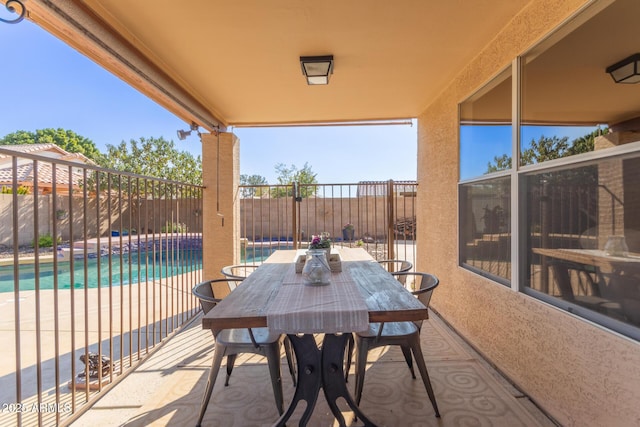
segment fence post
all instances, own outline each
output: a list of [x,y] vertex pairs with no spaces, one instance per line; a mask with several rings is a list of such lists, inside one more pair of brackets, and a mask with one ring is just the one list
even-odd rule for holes
[[294,181],[292,184],[292,205],[291,203],[292,209],[292,228],[293,248],[298,250],[298,237],[299,239],[298,230],[298,219],[296,210],[297,204],[297,197],[299,189],[298,188],[298,183]]
[[395,259],[394,240],[395,242],[394,229],[394,224],[395,220],[394,215],[394,183],[392,179],[387,182],[387,216],[388,220],[387,227],[387,259]]

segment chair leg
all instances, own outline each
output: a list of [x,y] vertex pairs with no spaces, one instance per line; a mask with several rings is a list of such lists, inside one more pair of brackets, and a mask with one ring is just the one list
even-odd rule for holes
[[345,382],[348,382],[348,378],[354,349],[354,338],[352,333],[348,338],[347,354],[347,358],[345,372]]
[[356,358],[355,367],[356,371],[355,384],[355,396],[356,406],[360,404],[363,387],[365,373],[368,353],[369,348],[369,344],[368,340],[360,338],[356,338]]
[[402,345],[401,348],[402,351],[406,362],[410,370],[413,379],[417,379],[414,371],[411,353],[411,347]]
[[226,346],[216,344],[214,348],[214,354],[211,367],[200,410],[198,421],[196,426],[200,427],[208,405],[211,397],[212,393],[221,364],[226,352]]
[[285,335],[284,340],[285,353],[288,365],[289,371],[293,381],[293,386],[295,387],[297,383],[296,374],[296,369],[294,361],[294,355],[291,343],[289,338]]
[[227,360],[226,373],[227,373],[225,381],[225,386],[228,386],[229,384],[230,377],[232,373],[237,355],[238,354],[231,354],[227,356]]
[[278,341],[265,347],[265,355],[267,358],[271,380],[274,395],[278,411],[281,416],[284,412],[284,402],[280,366],[280,343]]
[[411,339],[411,348],[424,384],[437,418],[440,418],[440,414],[438,409],[434,392],[431,384],[422,352],[420,342],[420,338],[419,334],[415,334]]

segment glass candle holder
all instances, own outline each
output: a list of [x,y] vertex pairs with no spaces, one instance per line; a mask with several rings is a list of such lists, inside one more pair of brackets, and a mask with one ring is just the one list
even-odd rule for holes
[[623,257],[628,257],[628,247],[626,243],[625,236],[621,236],[609,236],[606,243],[604,247],[604,253],[610,256]]
[[306,260],[302,272],[304,283],[310,285],[326,285],[330,283],[331,270],[326,257],[326,251],[323,249],[311,249],[307,251]]

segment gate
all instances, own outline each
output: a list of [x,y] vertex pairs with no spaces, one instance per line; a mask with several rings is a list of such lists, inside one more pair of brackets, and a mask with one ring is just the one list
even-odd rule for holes
[[363,247],[377,260],[398,258],[408,260],[415,264],[416,214],[415,200],[417,185],[415,181],[370,181],[348,184],[308,184],[240,186],[240,237],[242,244],[241,260],[246,263],[259,263],[274,250],[306,248],[314,235],[326,232],[330,234],[334,246]]

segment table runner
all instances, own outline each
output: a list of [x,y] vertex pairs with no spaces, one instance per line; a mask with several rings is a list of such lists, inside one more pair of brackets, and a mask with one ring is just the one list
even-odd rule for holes
[[267,309],[267,325],[270,330],[277,333],[332,333],[365,331],[368,327],[368,308],[359,290],[357,285],[346,271],[331,274],[330,285],[316,286],[305,285],[301,274],[296,274],[293,263],[285,275],[283,282],[276,296]]

